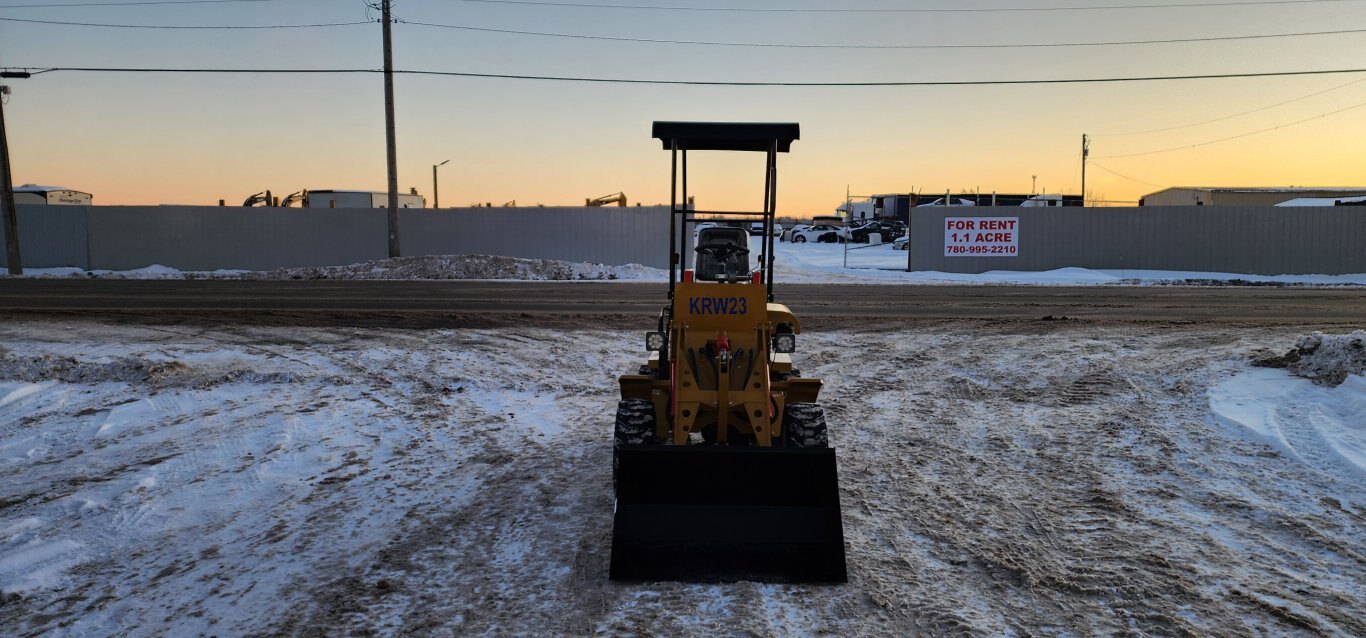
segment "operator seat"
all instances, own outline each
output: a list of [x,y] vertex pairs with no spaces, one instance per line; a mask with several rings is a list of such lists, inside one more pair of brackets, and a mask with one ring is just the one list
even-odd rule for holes
[[742,279],[749,275],[749,235],[744,229],[731,227],[712,227],[703,229],[698,233],[695,266],[695,277],[697,281],[728,281]]

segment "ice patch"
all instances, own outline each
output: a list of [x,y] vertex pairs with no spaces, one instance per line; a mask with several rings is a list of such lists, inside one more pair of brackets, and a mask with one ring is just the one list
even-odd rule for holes
[[[20,384],[17,388],[10,391],[0,398],[0,407],[2,407],[41,391],[50,384]],[[0,385],[1,389],[10,384]]]
[[20,593],[41,588],[48,588],[59,584],[66,571],[85,561],[78,551],[84,546],[72,540],[65,539],[54,541],[35,540],[14,549],[6,548],[0,556],[0,593],[9,594]]
[[145,399],[114,407],[106,416],[95,436],[106,436],[131,423],[140,422],[155,423],[160,416],[160,412],[151,400]]
[[25,532],[42,527],[44,523],[43,519],[35,517],[28,517],[7,525],[0,527],[0,538],[7,542],[12,542],[18,539],[19,535]]

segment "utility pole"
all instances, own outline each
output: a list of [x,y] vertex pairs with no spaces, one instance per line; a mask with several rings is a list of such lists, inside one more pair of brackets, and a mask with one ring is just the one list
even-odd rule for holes
[[388,233],[388,252],[390,258],[400,257],[400,243],[398,219],[397,164],[396,156],[392,50],[391,27],[391,0],[382,0],[382,21],[385,105],[387,153],[388,185],[387,219]]
[[1037,174],[1032,175],[1031,192],[1031,196],[1036,194],[1037,184]]
[[1087,159],[1089,155],[1089,136],[1083,133],[1082,140],[1082,156],[1081,175],[1082,207],[1086,207],[1086,171]]
[[[8,91],[7,87],[0,86],[0,207],[3,211],[7,264],[9,275],[21,275],[23,271],[21,259],[17,223],[17,213],[15,204],[6,128],[3,113],[3,97]],[[1,77],[27,78],[29,74],[18,72],[6,72]]]

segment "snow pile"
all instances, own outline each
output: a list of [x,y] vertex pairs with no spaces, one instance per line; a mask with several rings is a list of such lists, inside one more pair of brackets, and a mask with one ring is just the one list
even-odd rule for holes
[[260,272],[248,272],[230,276],[215,275],[211,278],[235,278],[259,280],[296,279],[322,279],[439,280],[452,279],[469,280],[603,280],[659,278],[663,271],[636,264],[622,266],[549,260],[480,255],[440,256],[404,257],[366,262],[347,266],[291,268]]
[[[97,278],[153,280],[158,279],[186,279],[186,273],[174,268],[157,264],[148,266],[135,269],[118,271],[110,270],[92,270],[88,271],[77,267],[25,268],[22,277],[41,278]],[[211,274],[232,274],[246,271],[223,270]],[[0,279],[9,276],[0,271]]]
[[1280,356],[1263,358],[1254,361],[1254,365],[1261,367],[1285,368],[1297,376],[1310,380],[1318,385],[1333,386],[1341,385],[1351,375],[1360,375],[1366,372],[1366,330],[1358,330],[1346,335],[1329,335],[1319,332],[1300,337],[1293,349]]
[[612,266],[602,264],[480,255],[450,255],[405,257],[372,261],[342,266],[284,268],[267,271],[226,270],[210,271],[184,271],[160,265],[125,271],[94,270],[90,271],[74,268],[26,269],[25,276],[44,278],[178,279],[319,280],[542,280],[635,280],[662,279],[666,276],[663,270],[636,264]]

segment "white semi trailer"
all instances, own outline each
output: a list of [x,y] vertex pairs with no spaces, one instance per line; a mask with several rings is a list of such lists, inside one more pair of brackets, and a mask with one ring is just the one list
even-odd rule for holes
[[14,188],[15,200],[16,205],[23,204],[54,205],[92,205],[93,198],[91,194],[59,187],[26,184]]

